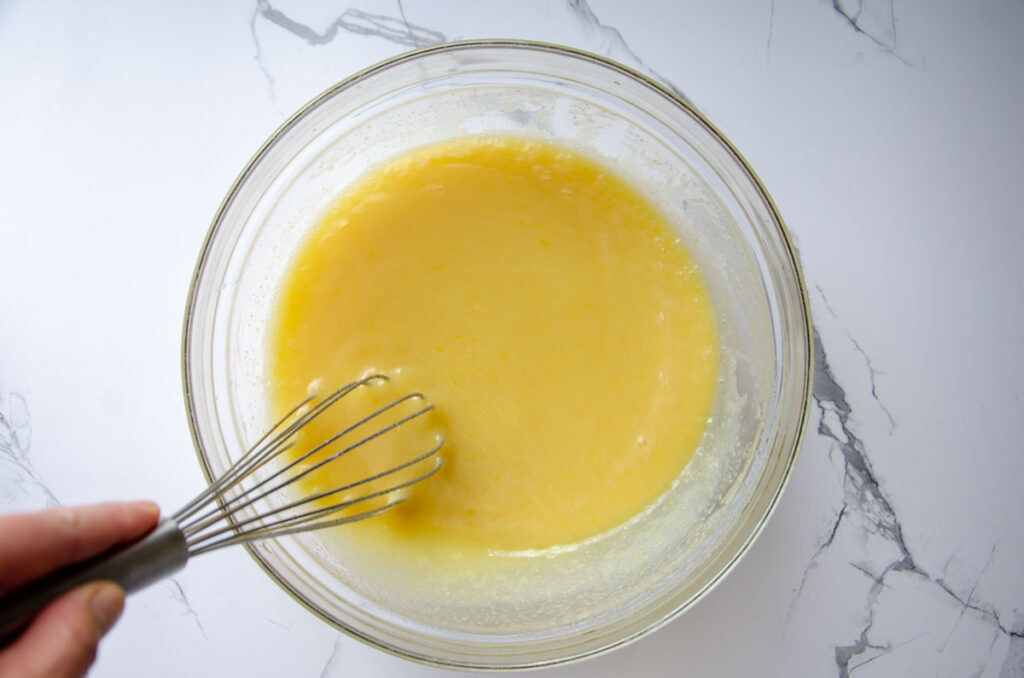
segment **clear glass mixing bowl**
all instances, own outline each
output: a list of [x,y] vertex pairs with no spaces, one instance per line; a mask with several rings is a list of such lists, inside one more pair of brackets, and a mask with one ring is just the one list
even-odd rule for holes
[[684,101],[642,75],[606,59],[559,46],[507,41],[444,44],[400,56],[364,71],[331,88],[295,114],[259,150],[231,188],[215,218],[201,252],[189,296],[183,346],[185,398],[194,439],[205,473],[217,475],[268,427],[266,332],[275,294],[291,256],[321,212],[344,188],[367,170],[410,149],[457,136],[497,134],[543,139],[566,145],[616,169],[661,207],[703,269],[715,307],[723,354],[715,409],[701,447],[671,491],[644,515],[606,537],[567,552],[511,561],[468,582],[418,579],[418,572],[382,566],[357,550],[342,552],[314,534],[252,545],[250,552],[277,582],[322,619],[385,650],[428,663],[471,668],[521,668],[547,665],[590,656],[640,637],[690,607],[731,569],[759,532],[780,495],[794,461],[806,419],[812,371],[811,335],[807,301],[796,256],[777,211],[753,171],[723,136]]

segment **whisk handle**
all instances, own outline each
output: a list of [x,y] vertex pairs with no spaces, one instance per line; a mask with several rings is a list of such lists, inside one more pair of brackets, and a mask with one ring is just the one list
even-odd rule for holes
[[5,647],[15,639],[25,625],[44,607],[58,597],[78,586],[93,581],[114,581],[128,593],[136,591],[174,573],[185,565],[189,556],[186,538],[175,521],[166,518],[148,535],[126,547],[119,547],[82,562],[68,566],[27,584],[0,597],[0,648]]

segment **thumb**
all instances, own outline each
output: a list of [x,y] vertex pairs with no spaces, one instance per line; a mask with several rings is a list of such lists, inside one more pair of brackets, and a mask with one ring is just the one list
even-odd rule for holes
[[41,611],[17,641],[0,654],[0,678],[14,677],[23,678],[78,678],[84,675],[94,660],[99,640],[115,623],[123,610],[125,595],[120,587],[110,582],[94,582],[80,587],[59,598]]

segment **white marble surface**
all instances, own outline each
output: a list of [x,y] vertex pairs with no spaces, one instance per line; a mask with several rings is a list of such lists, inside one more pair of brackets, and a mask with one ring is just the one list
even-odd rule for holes
[[[416,46],[461,38],[514,37],[558,42],[611,56],[683,91],[741,150],[770,190],[801,251],[819,343],[811,426],[787,492],[766,531],[734,572],[695,609],[642,641],[586,663],[552,670],[551,675],[1024,676],[1024,449],[1019,434],[1024,386],[1022,295],[1024,139],[1024,4],[1010,0],[961,3],[924,0],[765,0],[761,2],[469,2],[416,0],[311,2],[8,2],[0,13],[0,510],[142,495],[173,509],[202,483],[185,423],[179,364],[180,326],[190,275],[209,222],[232,180],[264,138],[304,101],[360,67]],[[94,676],[437,676],[445,673],[388,656],[333,631],[276,588],[241,549],[199,558],[177,577],[131,599],[125,617],[101,649]]]

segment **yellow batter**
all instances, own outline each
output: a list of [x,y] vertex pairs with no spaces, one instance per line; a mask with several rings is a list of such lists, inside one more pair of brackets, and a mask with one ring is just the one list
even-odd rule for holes
[[[566,149],[534,141],[499,137],[469,138],[420,149],[370,173],[340,197],[313,230],[296,257],[280,291],[271,341],[272,401],[281,412],[305,396],[312,385],[341,385],[371,371],[389,374],[396,389],[425,391],[442,415],[431,423],[445,429],[444,468],[398,509],[358,526],[392,542],[433,548],[480,547],[488,551],[536,549],[577,542],[609,530],[644,510],[673,483],[700,441],[714,399],[718,352],[713,311],[700,273],[659,212],[612,171]],[[319,477],[308,482],[309,489],[340,483],[342,479]],[[347,411],[335,422],[323,422],[320,436],[346,422]]]

